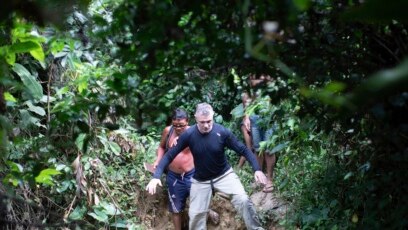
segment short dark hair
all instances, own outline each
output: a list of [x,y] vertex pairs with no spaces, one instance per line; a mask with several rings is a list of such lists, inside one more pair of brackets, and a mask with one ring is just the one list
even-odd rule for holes
[[172,117],[173,120],[178,119],[187,119],[188,121],[188,115],[186,111],[180,108],[176,108],[173,112]]

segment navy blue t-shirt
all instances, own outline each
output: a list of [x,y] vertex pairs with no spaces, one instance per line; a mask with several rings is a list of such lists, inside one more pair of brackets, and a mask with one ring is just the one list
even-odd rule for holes
[[209,133],[203,134],[199,132],[197,125],[192,126],[180,135],[177,142],[177,145],[173,147],[164,155],[156,169],[153,178],[160,178],[164,169],[168,166],[178,153],[187,147],[189,147],[193,155],[195,167],[195,173],[193,178],[199,181],[211,180],[221,175],[231,168],[227,160],[225,153],[225,147],[233,150],[240,155],[245,157],[251,165],[254,171],[261,170],[254,154],[241,142],[234,136],[230,130],[219,124],[214,124],[212,129]]

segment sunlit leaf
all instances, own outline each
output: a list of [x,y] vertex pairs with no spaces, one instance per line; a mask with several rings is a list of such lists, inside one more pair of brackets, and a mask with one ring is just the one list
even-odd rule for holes
[[14,53],[27,53],[34,50],[41,48],[42,51],[41,45],[39,43],[31,41],[27,41],[25,42],[21,42],[13,44],[10,46],[9,50]]
[[11,65],[14,65],[16,60],[16,54],[11,52],[8,52],[5,57],[7,63]]
[[23,166],[20,164],[10,161],[8,161],[7,164],[10,167],[11,171],[16,172],[23,172]]
[[87,89],[88,85],[87,81],[80,81],[78,84],[78,90],[81,94],[83,90]]
[[37,60],[43,62],[45,57],[44,52],[42,48],[42,47],[35,49],[30,51],[30,54]]
[[[52,41],[50,46],[51,52],[54,56],[56,58],[58,57],[56,56],[58,53],[58,52],[62,51],[65,45],[66,44],[62,41],[58,40],[53,40],[55,41]],[[63,55],[62,56],[66,55],[66,53]]]
[[55,169],[49,168],[41,171],[40,173],[36,178],[35,176],[35,181],[38,183],[46,184],[51,185],[53,185],[52,176],[61,174],[61,172]]
[[13,102],[17,102],[17,100],[13,95],[8,92],[4,92],[4,98],[6,101]]

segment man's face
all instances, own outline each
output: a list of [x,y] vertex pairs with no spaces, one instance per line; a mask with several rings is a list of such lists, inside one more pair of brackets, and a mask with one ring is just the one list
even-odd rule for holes
[[213,124],[213,116],[211,115],[206,115],[208,116],[202,115],[200,116],[196,116],[196,120],[198,129],[202,134],[208,133],[212,130]]
[[187,119],[183,118],[185,119],[176,119],[172,120],[172,126],[173,126],[175,131],[177,135],[179,135],[184,132],[188,124],[188,123]]

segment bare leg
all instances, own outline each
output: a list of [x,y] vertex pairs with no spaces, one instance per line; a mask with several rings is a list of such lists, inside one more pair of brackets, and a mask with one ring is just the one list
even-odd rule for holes
[[175,230],[181,230],[182,228],[182,214],[180,213],[172,213],[172,216],[174,227]]
[[238,168],[242,168],[244,164],[246,161],[246,159],[245,158],[241,156],[239,160],[238,167]]
[[268,154],[262,153],[257,152],[256,154],[255,152],[257,160],[260,167],[263,172],[263,168],[264,156]]
[[264,192],[271,192],[273,189],[272,184],[273,186],[273,174],[276,161],[276,155],[274,154],[265,153],[266,170],[266,174],[268,181],[266,186],[265,187]]
[[[252,142],[250,133],[243,124],[242,126],[241,124],[241,131],[243,135],[244,139],[244,141],[247,147],[251,150],[252,148]],[[242,168],[246,160],[244,157],[240,157],[239,163],[238,164],[238,168]]]

